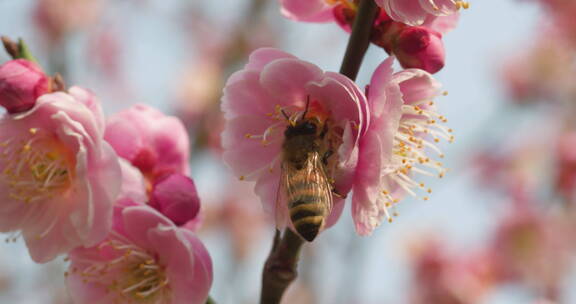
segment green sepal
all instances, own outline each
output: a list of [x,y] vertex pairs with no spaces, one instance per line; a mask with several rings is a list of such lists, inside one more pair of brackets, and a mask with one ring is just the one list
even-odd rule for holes
[[26,59],[35,63],[38,63],[37,59],[33,56],[30,50],[23,40],[23,39],[20,38],[18,41],[18,48],[19,54],[18,58]]

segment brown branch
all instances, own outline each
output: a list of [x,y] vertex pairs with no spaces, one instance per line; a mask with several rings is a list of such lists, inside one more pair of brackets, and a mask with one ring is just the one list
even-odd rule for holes
[[297,277],[297,265],[301,247],[304,241],[296,234],[289,229],[286,229],[281,239],[279,230],[277,230],[269,257],[267,259],[264,268],[262,278],[262,286],[260,304],[275,304],[280,303],[282,297],[286,289]]
[[[299,236],[287,228],[281,238],[277,230],[271,251],[267,259],[263,270],[262,279],[262,286],[260,304],[279,304],[284,293],[288,287],[297,277],[297,265],[301,248],[304,242]],[[345,55],[341,67],[340,73],[348,77],[353,80],[356,78],[364,56],[369,46],[372,26],[379,10],[373,0],[361,0],[358,13],[355,19]]]
[[362,0],[359,5],[358,12],[354,21],[351,35],[349,39],[345,55],[341,66],[340,73],[353,80],[355,80],[366,52],[369,47],[372,29],[372,26],[378,13],[378,8],[374,1],[375,0]]

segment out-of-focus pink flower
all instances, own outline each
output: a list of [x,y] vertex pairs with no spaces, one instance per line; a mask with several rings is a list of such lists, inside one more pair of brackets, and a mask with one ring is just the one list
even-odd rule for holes
[[27,111],[33,107],[38,97],[49,92],[50,86],[49,78],[45,75],[39,66],[33,62],[23,59],[15,59],[7,62],[0,66],[0,105],[4,107],[11,114]]
[[[282,145],[284,141],[284,132],[290,123],[283,115],[282,110],[294,120],[303,115],[308,99],[309,107],[306,117],[315,117],[326,124],[326,141],[332,144],[334,153],[328,160],[329,164],[334,164],[335,169],[328,173],[334,180],[335,191],[344,196],[351,190],[358,153],[358,139],[366,132],[367,124],[366,118],[368,109],[364,95],[352,81],[338,73],[324,72],[313,64],[300,60],[289,54],[275,49],[264,48],[253,52],[245,68],[230,77],[224,90],[222,108],[226,121],[225,129],[222,135],[225,161],[240,179],[256,180],[255,191],[260,197],[267,212],[277,216],[277,225],[281,227],[287,225],[287,206],[275,206],[280,178],[280,167],[282,160]],[[332,214],[327,222],[328,226],[336,221],[343,207],[342,199],[335,198]]]
[[[368,101],[370,108],[370,122],[367,133],[360,140],[360,153],[356,172],[352,202],[352,211],[357,233],[361,235],[370,234],[374,228],[380,224],[384,216],[392,220],[388,208],[393,207],[406,193],[416,197],[416,189],[431,193],[431,189],[427,189],[424,184],[416,181],[415,175],[427,175],[443,177],[445,170],[440,162],[433,159],[433,155],[444,157],[435,144],[442,139],[453,141],[451,130],[442,125],[447,119],[437,112],[432,99],[439,94],[440,84],[427,72],[416,69],[409,69],[393,74],[392,67],[393,59],[389,58],[378,67],[372,77],[368,91]],[[427,200],[427,195],[421,198]]]
[[156,181],[153,187],[151,194],[150,205],[155,208],[179,226],[183,225],[196,218],[200,210],[200,202],[195,185],[192,179],[181,174],[171,174]]
[[529,285],[540,293],[553,298],[557,297],[561,280],[566,275],[573,247],[569,230],[564,221],[560,217],[543,214],[534,209],[530,201],[514,201],[513,205],[498,227],[491,244],[490,248],[494,263],[495,277],[501,281],[518,281]]
[[559,31],[563,32],[563,36],[567,39],[571,41],[571,43],[576,44],[576,40],[574,35],[576,32],[576,21],[573,17],[576,13],[576,3],[572,1],[566,0],[538,0],[547,10],[548,14],[545,19],[553,24]]
[[460,0],[375,0],[378,5],[383,8],[386,12],[393,20],[414,26],[422,25],[429,16],[445,16],[454,14],[461,8],[468,8],[468,3]]
[[410,303],[415,304],[433,303],[438,304],[465,304],[480,303],[492,285],[490,262],[483,254],[468,253],[464,255],[457,255],[449,253],[444,243],[433,238],[424,240],[419,240],[419,244],[412,253],[413,265],[413,285],[409,287],[415,291],[411,297]]
[[571,131],[560,135],[558,139],[556,151],[556,188],[564,197],[570,201],[573,201],[576,196],[576,132]]
[[574,54],[574,41],[569,41],[574,37],[565,37],[561,29],[552,27],[543,23],[541,31],[529,47],[524,47],[511,58],[506,58],[502,73],[507,88],[514,101],[520,104],[539,101],[562,103],[572,103],[576,95],[576,90],[571,79],[576,71],[576,67],[572,64],[576,58]]
[[94,67],[98,69],[111,81],[121,81],[121,55],[123,50],[119,30],[114,27],[110,27],[91,34],[90,37],[88,51],[88,55]]
[[314,22],[329,22],[333,20],[332,8],[337,4],[350,5],[354,5],[353,3],[346,0],[280,0],[282,14],[286,17],[297,21]]
[[222,63],[218,54],[213,54],[219,50],[211,50],[210,54],[203,55],[200,59],[188,68],[182,78],[179,88],[179,96],[180,104],[178,104],[179,116],[185,116],[185,122],[196,123],[212,110],[214,104],[221,92],[222,84]]
[[445,52],[441,34],[435,31],[422,27],[405,27],[399,34],[392,46],[392,52],[396,57],[404,68],[416,68],[424,70],[430,73],[435,73],[443,68],[445,60]]
[[154,183],[156,179],[168,174],[177,173],[188,174],[189,141],[187,133],[181,121],[175,117],[168,116],[146,105],[136,105],[126,110],[118,113],[110,117],[107,123],[105,138],[112,146],[120,156],[130,161],[135,167],[139,168],[150,183]]
[[73,250],[69,256],[71,262],[67,276],[67,285],[74,303],[156,303],[179,304],[205,304],[212,281],[212,265],[210,257],[202,243],[189,230],[176,227],[170,220],[148,206],[115,207],[115,220],[113,230],[106,240],[95,246],[88,248],[79,247]]
[[47,40],[53,43],[62,38],[66,33],[86,27],[93,23],[101,14],[103,5],[106,0],[41,0],[36,2],[34,13],[35,22],[40,30],[47,36]]
[[[475,166],[478,171],[480,181],[484,187],[489,187],[503,191],[508,195],[517,199],[524,199],[534,196],[542,183],[542,174],[549,166],[549,157],[550,146],[554,144],[550,136],[550,131],[543,128],[536,129],[532,128],[526,132],[522,132],[519,130],[514,130],[516,135],[513,140],[509,140],[506,144],[502,144],[497,147],[491,147],[483,151],[478,151],[471,163]],[[551,122],[546,125],[553,124]]]
[[260,242],[265,235],[267,226],[266,216],[261,207],[253,202],[260,200],[253,190],[253,183],[235,180],[226,181],[227,188],[219,193],[215,193],[216,197],[211,198],[209,202],[202,205],[203,210],[202,214],[206,214],[201,231],[208,230],[216,230],[221,229],[225,230],[230,241],[233,255],[237,261],[242,261],[253,252],[253,250],[259,246]]
[[27,112],[14,115],[6,115],[0,119],[0,193],[2,204],[0,211],[0,231],[20,231],[26,242],[32,257],[36,262],[46,262],[76,246],[92,246],[106,237],[110,229],[113,203],[119,191],[121,176],[118,159],[112,148],[103,139],[102,116],[95,98],[76,98],[76,96],[92,96],[89,92],[79,88],[70,88],[70,94],[62,92],[47,94],[40,97],[33,108]]

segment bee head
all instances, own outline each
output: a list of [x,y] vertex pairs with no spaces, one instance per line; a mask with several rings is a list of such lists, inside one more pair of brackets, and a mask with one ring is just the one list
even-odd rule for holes
[[290,125],[287,128],[284,133],[285,137],[288,138],[295,136],[302,135],[316,135],[318,131],[318,125],[316,120],[312,119],[305,119],[297,122],[294,126]]

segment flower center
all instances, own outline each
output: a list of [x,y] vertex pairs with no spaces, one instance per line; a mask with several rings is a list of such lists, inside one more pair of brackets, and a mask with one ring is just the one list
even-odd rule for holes
[[[399,188],[412,196],[417,197],[416,190],[420,190],[430,194],[432,189],[426,188],[424,183],[415,181],[416,175],[433,176],[443,177],[447,171],[441,162],[437,161],[434,157],[444,158],[444,153],[434,144],[439,143],[441,139],[452,142],[454,138],[452,130],[439,123],[447,123],[446,118],[436,112],[433,101],[422,101],[409,105],[403,105],[399,127],[393,139],[393,151],[390,168],[384,173],[392,180],[395,185],[389,185],[389,189],[383,189],[382,193],[387,200],[386,207],[393,207],[400,199],[392,196],[392,189]],[[392,218],[386,210],[388,221],[392,222]],[[429,196],[422,196],[422,200],[428,200]],[[395,210],[392,215],[398,216]]]
[[[262,146],[267,146],[274,143],[278,144],[284,140],[284,132],[288,126],[295,126],[298,121],[305,115],[307,119],[314,118],[321,122],[323,128],[326,123],[326,131],[323,140],[326,146],[323,148],[331,151],[331,156],[327,159],[328,163],[327,168],[329,175],[332,175],[338,155],[336,152],[342,143],[342,137],[343,131],[342,127],[333,124],[330,119],[330,114],[318,100],[312,100],[309,105],[307,110],[304,102],[300,105],[294,105],[284,106],[276,105],[273,112],[265,114],[267,120],[271,121],[270,125],[260,134],[253,134],[249,133],[245,134],[245,138],[251,140],[259,140]],[[240,176],[240,180],[249,179],[260,174],[264,170],[268,170],[271,174],[275,165],[282,155],[278,155],[269,165],[250,173],[249,175]],[[355,122],[350,123],[357,129]]]
[[48,200],[65,191],[70,185],[72,180],[74,159],[70,152],[56,139],[42,134],[38,129],[32,128],[29,131],[30,136],[24,139],[11,138],[0,143],[0,162],[4,165],[0,174],[0,178],[8,187],[9,197],[26,203]]
[[[84,278],[84,282],[97,283],[103,285],[110,291],[116,294],[120,303],[128,302],[145,303],[168,303],[170,295],[169,290],[170,288],[168,279],[165,272],[165,267],[159,264],[157,260],[153,255],[141,248],[131,243],[122,236],[114,232],[112,232],[116,239],[107,241],[101,244],[97,250],[102,251],[106,251],[112,249],[114,258],[108,260],[96,259],[88,261],[81,261],[90,263],[90,265],[78,273]],[[75,273],[80,270],[73,268],[71,272]]]

